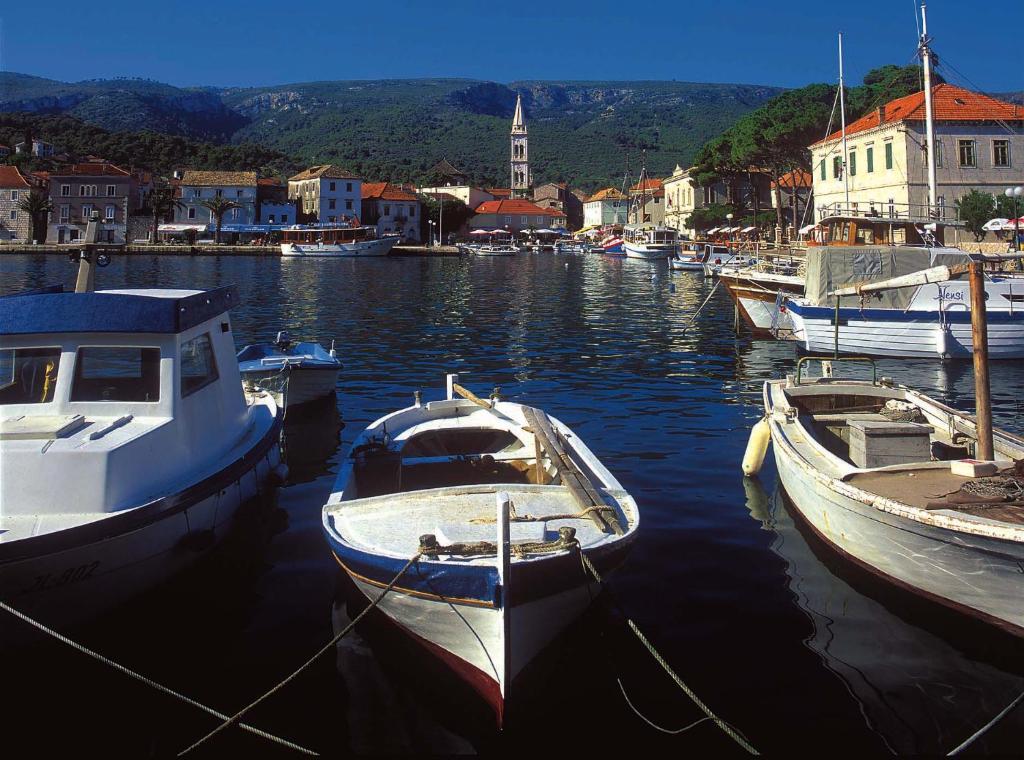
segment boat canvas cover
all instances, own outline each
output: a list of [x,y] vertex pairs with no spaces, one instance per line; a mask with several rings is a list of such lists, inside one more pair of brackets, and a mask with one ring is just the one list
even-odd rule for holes
[[[879,246],[827,246],[808,249],[806,269],[805,296],[810,306],[835,306],[835,298],[827,295],[838,288],[860,283],[876,282],[914,273],[933,266],[952,265],[970,261],[968,254],[946,251],[940,252],[922,248]],[[906,287],[869,293],[864,296],[869,299],[871,308],[908,309],[916,288]],[[845,297],[844,304],[851,307],[856,299]]]

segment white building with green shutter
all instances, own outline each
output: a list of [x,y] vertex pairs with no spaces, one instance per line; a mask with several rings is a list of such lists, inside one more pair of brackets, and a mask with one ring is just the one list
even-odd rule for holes
[[[883,215],[923,217],[928,215],[928,189],[924,91],[891,101],[846,126],[846,160],[840,131],[811,146],[813,183],[813,200],[817,221],[832,213],[867,213],[872,209]],[[972,190],[1000,194],[1009,185],[1020,184],[1024,176],[1024,107],[944,83],[932,87],[936,149],[937,213],[944,218],[956,218],[955,201]]]

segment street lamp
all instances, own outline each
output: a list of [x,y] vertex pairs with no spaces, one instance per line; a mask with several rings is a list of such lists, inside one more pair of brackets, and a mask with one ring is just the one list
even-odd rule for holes
[[729,239],[730,245],[732,240],[732,221],[735,216],[731,213],[727,213],[726,218],[728,222],[729,230]]
[[430,227],[430,243],[433,247],[435,238],[434,235],[434,229],[436,225],[435,220],[427,220]]
[[1010,188],[1006,188],[1004,194],[1013,201],[1014,225],[1014,251],[1020,252],[1020,237],[1019,222],[1020,216],[1017,204],[1017,199],[1024,194],[1024,187],[1020,186]]

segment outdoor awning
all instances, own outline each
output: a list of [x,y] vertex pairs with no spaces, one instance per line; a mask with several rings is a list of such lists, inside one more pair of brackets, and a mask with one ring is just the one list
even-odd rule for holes
[[542,229],[535,230],[535,234],[558,234],[555,230],[544,228]]
[[487,235],[492,234],[490,230],[478,229],[470,232],[469,234],[474,235]]
[[721,229],[719,227],[715,227],[708,230],[706,234],[713,234]]
[[800,228],[799,230],[799,234],[806,234],[818,226],[815,224],[810,224]]
[[511,232],[507,230],[499,229],[495,229],[490,231],[490,234],[498,235],[499,234],[507,234],[511,235]]
[[207,230],[207,225],[203,224],[175,224],[160,224],[158,227],[158,233],[162,232],[173,233],[181,233],[191,231],[202,232]]
[[753,231],[756,229],[756,226],[749,226],[742,229],[741,232],[745,233]]

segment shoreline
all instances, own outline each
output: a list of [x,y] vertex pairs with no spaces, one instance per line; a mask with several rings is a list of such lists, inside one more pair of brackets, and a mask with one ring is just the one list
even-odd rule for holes
[[[179,245],[127,244],[122,251],[126,254],[151,255],[208,256],[234,255],[239,256],[282,257],[280,245],[264,246],[242,245]],[[81,250],[82,244],[52,244],[28,245],[0,244],[0,255],[11,254],[49,254],[64,255]],[[458,256],[459,252],[456,246],[431,247],[420,245],[395,246],[388,255],[394,257],[433,257]],[[338,256],[325,256],[321,258],[347,258]]]

